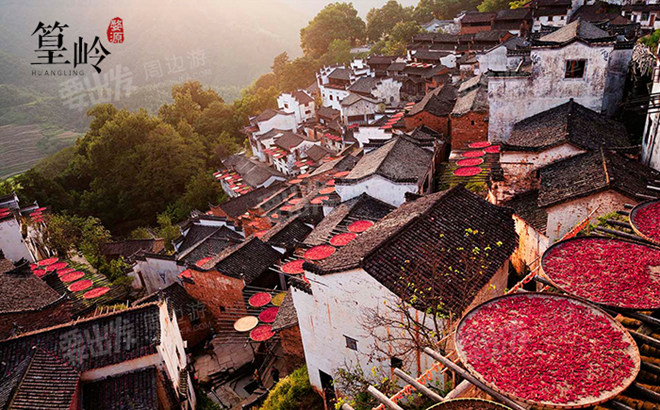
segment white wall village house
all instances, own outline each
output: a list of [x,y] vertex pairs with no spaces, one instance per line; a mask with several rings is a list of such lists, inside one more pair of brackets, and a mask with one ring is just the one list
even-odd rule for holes
[[539,189],[539,170],[552,163],[594,150],[598,150],[603,146],[610,148],[621,148],[630,146],[628,134],[623,124],[605,117],[579,104],[572,99],[568,102],[534,115],[515,124],[508,142],[501,145],[499,164],[502,170],[502,177],[491,180],[489,193],[491,200],[497,203],[532,189]]
[[383,146],[364,155],[346,177],[335,179],[335,190],[344,202],[365,193],[388,204],[399,206],[405,201],[405,193],[419,193],[419,185],[432,163],[433,153],[417,145],[405,138],[395,137],[388,141]]
[[2,403],[11,403],[10,408],[41,409],[45,408],[96,409],[142,408],[149,409],[195,409],[196,398],[187,368],[187,357],[175,314],[164,302],[154,302],[76,321],[27,333],[0,342],[0,383],[6,391]]
[[530,57],[531,65],[521,67],[515,71],[490,72],[488,85],[490,117],[489,122],[489,140],[495,142],[507,141],[512,128],[516,122],[535,114],[566,102],[571,98],[588,108],[609,115],[613,114],[622,97],[629,62],[632,55],[632,43],[620,43],[606,32],[589,23],[579,19],[566,26],[539,39],[532,42]]
[[647,184],[660,176],[658,172],[620,154],[604,149],[599,149],[562,160],[540,169],[540,188],[521,193],[501,204],[514,209],[516,220],[516,231],[520,238],[520,244],[512,260],[517,270],[524,271],[526,266],[530,268],[536,267],[537,259],[545,250],[593,212],[590,221],[595,222],[598,217],[623,209],[625,204],[636,204],[644,200],[645,196],[654,195],[654,191],[647,188]]
[[[656,97],[650,100],[649,105],[642,143],[641,161],[645,164],[657,170],[660,170],[660,111],[657,107],[660,99]],[[651,94],[656,96],[660,94],[660,60],[657,60],[653,72],[653,82]]]
[[43,221],[43,212],[48,212],[47,207],[40,207],[36,201],[28,206],[21,208],[17,194],[13,193],[0,197],[0,249],[6,258],[14,262],[24,259],[33,262],[50,256],[54,253],[44,244],[44,237],[45,225]]
[[277,99],[278,107],[281,111],[294,114],[296,121],[298,125],[315,117],[315,101],[305,90],[297,90],[290,93],[282,93]]
[[[256,160],[250,159],[242,154],[235,154],[221,161],[230,173],[235,173],[239,175],[242,183],[254,189],[261,187],[267,187],[276,182],[285,180],[286,178],[284,174],[269,166]],[[233,197],[238,196],[236,191],[224,180],[220,180],[223,189],[229,196]],[[266,156],[266,160],[269,160],[270,156]]]
[[483,52],[477,54],[477,59],[479,63],[479,67],[478,72],[484,74],[490,70],[495,71],[514,71],[525,58],[529,59],[529,42],[521,37],[513,37],[500,44]]
[[378,78],[374,77],[361,77],[349,86],[348,90],[352,93],[373,99],[388,105],[398,105],[400,101],[400,91],[402,84],[401,82],[389,77],[382,77]]
[[316,74],[318,87],[320,92],[323,106],[333,108],[339,110],[341,101],[349,95],[348,87],[358,79],[364,77],[374,77],[375,73],[369,66],[366,60],[360,59],[355,59],[348,65],[339,65],[325,66]]
[[298,172],[295,166],[295,162],[307,157],[306,153],[312,146],[321,144],[317,141],[311,140],[307,136],[290,132],[285,132],[275,140],[275,146],[280,149],[284,155],[280,156],[275,156],[272,163],[275,168],[280,172],[286,175],[292,175]]
[[[388,310],[387,306],[394,306],[402,300],[411,300],[412,294],[408,283],[414,283],[421,289],[427,289],[428,297],[439,297],[445,307],[445,313],[459,317],[472,306],[505,292],[510,257],[517,244],[511,210],[490,204],[460,186],[444,192],[432,194],[404,204],[390,213],[353,241],[322,261],[304,264],[305,274],[309,282],[295,281],[292,294],[302,338],[309,377],[313,387],[327,396],[334,388],[340,396],[342,389],[338,368],[353,370],[358,366],[370,378],[374,366],[378,375],[391,376],[392,366],[399,362],[402,369],[415,377],[428,368],[434,361],[414,348],[403,354],[410,343],[388,339],[397,336],[397,329],[373,328],[369,324],[374,312],[384,316],[400,314]],[[493,247],[483,268],[476,270],[461,263],[459,253],[446,251],[455,248],[484,248],[488,243]],[[450,331],[452,327],[442,320],[439,331]],[[465,235],[466,228],[480,231],[476,236]]]
[[566,25],[569,20],[573,7],[572,0],[533,0],[529,5],[532,12],[533,22],[532,31],[535,32],[541,31],[542,26],[555,27],[562,27]]
[[622,15],[630,20],[634,23],[639,23],[642,31],[646,33],[651,32],[660,28],[660,3],[656,0],[647,0],[640,2],[633,2],[636,4],[625,4],[621,9]]
[[380,110],[380,104],[377,100],[357,94],[352,93],[343,99],[340,105],[342,122],[346,125],[357,124],[366,124],[374,120],[377,114]]

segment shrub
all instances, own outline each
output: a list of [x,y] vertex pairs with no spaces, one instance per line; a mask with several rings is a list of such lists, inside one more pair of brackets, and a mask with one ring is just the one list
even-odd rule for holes
[[303,366],[278,382],[270,392],[261,410],[293,410],[314,409],[323,408],[322,400],[319,395],[315,393],[310,384],[306,366]]

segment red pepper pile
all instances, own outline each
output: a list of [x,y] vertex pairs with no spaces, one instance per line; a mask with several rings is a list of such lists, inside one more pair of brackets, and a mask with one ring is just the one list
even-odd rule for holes
[[330,243],[334,246],[338,246],[339,247],[347,245],[348,243],[357,237],[357,233],[347,232],[346,233],[342,233],[334,236],[330,239]]
[[271,300],[272,298],[270,294],[265,292],[260,292],[262,293],[257,293],[250,297],[248,301],[249,304],[254,307],[259,307],[267,305]]
[[461,159],[456,162],[457,166],[461,167],[474,166],[479,165],[484,162],[483,158],[464,158],[466,159]]
[[660,251],[648,247],[619,240],[598,238],[578,238],[556,245],[543,255],[543,268],[548,277],[565,291],[601,304],[634,309],[654,309],[660,307],[660,275],[652,273],[652,267],[660,265]]
[[457,335],[458,348],[464,355],[468,364],[486,381],[502,392],[529,401],[563,405],[587,402],[594,404],[608,397],[612,391],[627,386],[637,374],[638,368],[635,362],[636,348],[630,337],[605,314],[577,301],[563,297],[536,294],[532,295],[515,295],[495,300],[470,313],[461,326]]
[[258,318],[261,322],[268,323],[272,323],[274,322],[278,312],[279,308],[277,307],[269,307],[260,313]]
[[93,284],[94,283],[90,280],[86,279],[84,280],[80,280],[74,283],[68,287],[69,291],[74,292],[76,292],[84,290],[90,288]]
[[270,325],[262,325],[257,327],[250,332],[250,338],[255,341],[264,341],[269,339],[275,335],[272,331]]
[[632,221],[636,229],[638,229],[641,233],[654,240],[660,241],[660,202],[654,202],[636,211]]
[[111,289],[108,287],[99,287],[88,291],[83,294],[83,298],[88,299],[96,298],[101,296],[108,292]]
[[286,263],[281,266],[281,269],[283,273],[292,274],[300,274],[304,273],[303,264],[305,261],[301,259],[297,259],[299,260],[294,260]]
[[479,167],[475,166],[466,166],[464,167],[460,167],[453,171],[453,174],[457,176],[465,176],[465,177],[478,175],[483,170]]
[[310,248],[304,254],[304,258],[311,260],[321,260],[327,258],[335,252],[335,247],[328,245],[321,245]]

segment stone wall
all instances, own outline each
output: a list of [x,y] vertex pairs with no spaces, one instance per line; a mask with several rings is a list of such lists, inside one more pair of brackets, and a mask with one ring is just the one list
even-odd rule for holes
[[452,149],[466,149],[470,143],[480,141],[488,141],[488,111],[483,113],[471,112],[461,116],[450,116],[451,145]]

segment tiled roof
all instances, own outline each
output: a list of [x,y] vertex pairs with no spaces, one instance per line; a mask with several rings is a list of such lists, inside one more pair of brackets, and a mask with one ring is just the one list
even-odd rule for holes
[[531,226],[540,233],[545,234],[547,227],[547,211],[543,208],[538,206],[538,198],[539,194],[538,190],[532,190],[519,195],[518,195],[502,204],[502,205],[513,209],[515,214]]
[[266,121],[272,118],[277,115],[293,115],[293,113],[287,113],[283,111],[279,110],[271,109],[266,109],[258,115],[255,119],[257,122],[261,122]]
[[406,68],[407,63],[403,62],[394,62],[387,67],[387,71],[401,71]]
[[157,353],[157,347],[160,343],[160,313],[158,304],[150,304],[115,312],[105,315],[88,318],[28,333],[0,342],[0,361],[9,369],[13,368],[32,352],[33,347],[41,348],[49,354],[64,361],[69,366],[81,372],[122,362]]
[[220,227],[213,233],[199,241],[193,246],[188,248],[184,251],[177,254],[177,259],[182,262],[187,263],[195,263],[201,259],[206,257],[213,256],[228,248],[244,241],[243,237],[237,233],[225,227]]
[[602,149],[566,159],[552,164],[542,169],[540,173],[539,205],[545,207],[594,194],[609,189],[615,190],[633,199],[637,193],[655,196],[656,192],[647,188],[648,183],[655,179],[660,179],[660,173],[636,161],[628,159],[619,154]]
[[294,326],[298,324],[297,313],[293,301],[291,290],[289,290],[286,295],[277,313],[275,320],[272,325],[272,331],[278,331],[290,327]]
[[266,187],[260,187],[238,197],[232,198],[225,202],[216,206],[211,206],[211,209],[215,208],[219,208],[231,218],[237,218],[242,215],[250,209],[256,206],[268,197],[284,186],[282,182],[276,182]]
[[58,300],[61,296],[45,282],[33,274],[30,269],[28,262],[15,268],[12,262],[3,258],[0,262],[0,313],[36,310],[44,307]]
[[499,10],[496,15],[495,18],[496,21],[501,20],[531,20],[532,18],[531,12],[529,8],[522,7],[524,8],[512,9],[507,9]]
[[[391,139],[381,147],[364,155],[346,177],[341,180],[347,182],[359,180],[375,175],[379,175],[391,181],[398,182],[418,181],[427,171],[433,157],[432,153],[403,138],[396,137]],[[337,181],[338,186],[341,181]]]
[[339,117],[340,115],[340,111],[329,107],[328,107],[323,106],[318,108],[316,112],[317,116],[323,117],[329,119],[334,119]]
[[585,4],[581,6],[571,15],[570,20],[572,22],[578,18],[593,23],[597,23],[611,20],[621,16],[621,6],[607,3],[601,1],[597,1],[593,4]]
[[358,161],[358,158],[352,155],[346,155],[342,157],[325,163],[324,163],[314,170],[311,174],[311,176],[316,176],[331,171],[337,172],[351,170],[355,165]]
[[328,76],[328,78],[343,80],[349,80],[350,78],[350,70],[343,68],[337,68],[331,72]]
[[411,132],[403,136],[410,141],[421,147],[432,147],[434,142],[442,136],[439,133],[429,128],[423,125],[416,128]]
[[248,285],[259,277],[272,265],[280,259],[281,255],[270,246],[264,243],[256,237],[252,237],[241,244],[226,249],[204,265],[202,268],[207,270],[214,269],[223,274],[228,276],[243,279]]
[[396,61],[396,56],[388,56],[374,55],[370,55],[367,60],[367,64],[371,65],[372,64],[382,65],[387,64],[391,64],[395,59]]
[[80,373],[69,366],[66,362],[40,347],[33,352],[29,366],[13,396],[11,403],[11,410],[58,409],[67,409],[75,405],[74,401],[76,389],[79,382]]
[[10,403],[31,362],[34,350],[29,353],[29,355],[25,356],[23,360],[10,366],[4,366],[0,367],[0,409],[8,409]]
[[461,20],[461,24],[470,23],[482,23],[489,22],[495,17],[497,13],[493,12],[467,12]]
[[341,101],[341,105],[342,107],[346,107],[354,104],[358,102],[363,100],[375,105],[375,104],[379,104],[377,100],[353,93],[351,93]]
[[285,150],[290,151],[307,139],[301,135],[294,133],[290,131],[285,131],[282,136],[278,137],[275,141],[275,145]]
[[413,58],[417,59],[430,60],[434,60],[438,61],[442,58],[452,53],[445,51],[434,51],[421,49],[414,52]]
[[150,253],[160,253],[164,248],[164,239],[132,239],[121,241],[110,242],[106,243],[101,246],[101,253],[106,256],[115,257],[122,256],[120,257],[129,258],[142,251]]
[[395,208],[391,205],[381,201],[364,193],[359,196],[344,202],[333,209],[314,229],[307,237],[304,242],[305,245],[312,246],[320,245],[328,242],[334,231],[340,224],[348,218],[359,220],[379,220],[383,218]]
[[133,305],[136,306],[160,301],[161,299],[167,301],[170,311],[175,311],[178,319],[184,315],[191,317],[195,316],[204,305],[196,299],[189,295],[185,288],[178,283],[174,282],[166,287],[142,298],[134,302]]
[[85,384],[83,388],[83,409],[114,410],[121,410],[125,409],[138,410],[150,410],[159,408],[157,381],[158,376],[156,368],[152,366],[141,370],[129,372],[90,383]]
[[352,92],[364,94],[371,94],[371,91],[379,84],[380,80],[374,77],[362,77],[357,80],[350,86],[349,86],[348,90]]
[[625,126],[621,123],[607,118],[571,100],[565,103],[525,119],[515,124],[508,140],[503,149],[508,150],[518,150],[539,151],[568,142],[580,148],[587,149],[598,149],[602,146],[612,148],[629,146],[630,144]]
[[540,42],[547,43],[566,43],[573,40],[600,41],[614,40],[609,33],[588,22],[578,18],[578,19],[555,31],[540,38]]
[[301,90],[297,90],[292,93],[293,98],[300,104],[304,105],[314,101],[314,99],[308,95],[306,91]]
[[315,144],[310,147],[305,153],[309,158],[316,162],[320,161],[321,160],[330,154],[330,151],[323,147],[323,146]]
[[200,246],[200,244],[210,239],[238,242],[244,238],[239,234],[225,226],[210,225],[205,225],[193,223],[184,237],[183,241],[178,249],[178,255],[181,256],[188,254],[188,251]]
[[[394,293],[408,300],[412,295],[408,283],[425,291],[425,301],[439,298],[444,305],[445,312],[461,313],[471,302],[476,294],[493,276],[509,257],[518,244],[511,210],[491,204],[461,186],[452,189],[422,197],[412,202],[405,203],[340,250],[316,265],[305,262],[304,268],[322,274],[344,271],[360,267]],[[465,248],[470,256],[474,247],[489,255],[476,263],[458,248]],[[473,263],[482,267],[472,268]]]
[[303,241],[312,230],[313,228],[303,222],[300,217],[296,216],[285,221],[279,223],[267,231],[261,238],[262,241],[275,246],[281,246],[286,248],[291,247],[297,243]]
[[468,92],[463,95],[459,96],[453,109],[452,114],[454,116],[460,116],[471,112],[482,113],[487,113],[489,108],[488,99],[488,92],[487,87],[477,87]]
[[413,116],[423,111],[425,111],[436,116],[442,116],[449,115],[452,111],[457,98],[457,92],[455,87],[450,84],[446,84],[427,93],[420,102],[416,103],[408,113],[407,116]]
[[235,154],[222,161],[227,168],[232,169],[239,173],[245,182],[249,185],[254,188],[258,187],[265,183],[269,178],[273,177],[286,178],[283,174],[264,164],[253,161],[240,154]]

